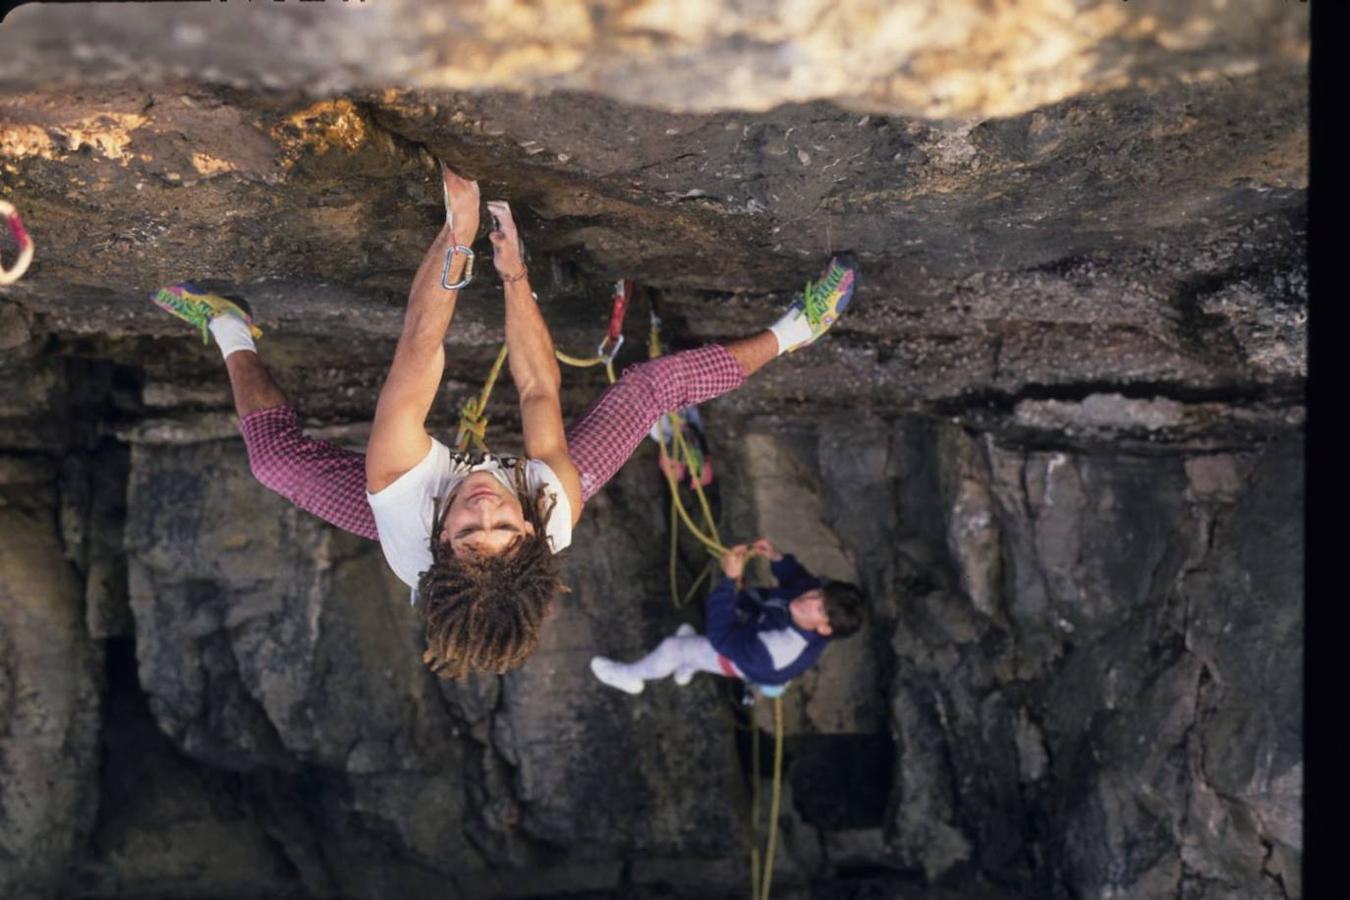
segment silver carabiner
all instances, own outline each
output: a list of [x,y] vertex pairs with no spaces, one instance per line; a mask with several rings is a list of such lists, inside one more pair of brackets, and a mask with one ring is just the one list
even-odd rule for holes
[[[456,244],[450,247],[447,251],[441,277],[441,287],[446,290],[454,290],[463,288],[472,282],[475,254],[468,246]],[[467,257],[467,264],[463,275],[460,281],[453,283],[448,283],[448,279],[453,257],[458,252]]]
[[612,363],[618,352],[624,342],[624,336],[620,334],[612,347],[606,353],[606,347],[609,341],[609,335],[603,337],[597,348],[596,356],[608,363]]

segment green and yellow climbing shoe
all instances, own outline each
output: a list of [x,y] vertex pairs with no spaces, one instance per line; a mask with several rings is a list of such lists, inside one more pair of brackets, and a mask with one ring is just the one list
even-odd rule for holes
[[790,352],[815,342],[834,324],[847,307],[853,295],[857,277],[857,267],[850,256],[840,255],[832,259],[818,280],[807,282],[801,294],[793,301],[783,321],[789,327],[780,336],[780,340],[789,335],[789,342],[785,349]]
[[202,292],[186,281],[157,290],[152,299],[157,306],[200,329],[204,345],[209,342],[209,324],[211,319],[223,315],[232,316],[246,323],[253,338],[262,337],[262,331],[253,324],[251,310],[243,299],[233,299],[210,293]]

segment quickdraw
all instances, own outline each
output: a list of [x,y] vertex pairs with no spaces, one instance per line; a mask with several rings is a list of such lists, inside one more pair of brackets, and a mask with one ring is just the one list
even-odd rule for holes
[[561,351],[555,351],[556,358],[561,362],[574,367],[588,367],[600,364],[605,366],[609,382],[613,383],[616,379],[613,366],[614,361],[624,342],[622,328],[633,289],[632,280],[622,279],[616,282],[611,315],[607,331],[597,346],[595,356],[587,359],[573,357]]
[[633,284],[630,279],[621,279],[615,283],[612,310],[607,332],[597,348],[597,356],[604,358],[611,363],[624,341],[622,330],[628,306],[632,298]]
[[11,234],[19,248],[19,254],[13,266],[7,269],[0,265],[0,285],[9,285],[18,281],[26,273],[34,254],[34,244],[25,229],[19,214],[13,205],[7,201],[0,199],[0,216],[5,219]]

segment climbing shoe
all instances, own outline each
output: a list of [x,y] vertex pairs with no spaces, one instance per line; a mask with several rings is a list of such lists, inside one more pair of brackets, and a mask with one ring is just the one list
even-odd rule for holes
[[849,255],[833,257],[818,280],[807,282],[802,292],[793,302],[781,323],[790,325],[787,333],[795,337],[785,349],[790,352],[815,342],[834,324],[850,303],[857,280],[857,265]]
[[604,657],[596,656],[590,660],[590,667],[593,673],[602,683],[634,695],[641,693],[644,688],[644,681],[625,672],[623,665]]
[[[682,482],[688,472],[691,491],[697,485],[708,488],[715,477],[706,439],[697,406],[692,405],[681,408],[675,415],[662,416],[652,428],[649,436],[667,451],[658,455],[657,462],[662,472],[677,483]],[[684,457],[673,438],[676,427],[684,438],[684,444],[688,449],[690,466],[686,467]],[[674,427],[671,423],[672,418],[677,421]]]
[[262,331],[253,324],[251,310],[245,301],[200,291],[187,281],[157,290],[152,299],[157,306],[200,329],[204,344],[209,343],[209,324],[212,319],[222,315],[232,316],[244,322],[248,326],[252,338],[262,337]]

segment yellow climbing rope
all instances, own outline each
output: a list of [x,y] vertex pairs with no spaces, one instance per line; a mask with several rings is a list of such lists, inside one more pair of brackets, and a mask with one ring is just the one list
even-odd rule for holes
[[613,384],[616,381],[613,368],[613,357],[617,350],[617,345],[612,352],[605,352],[605,346],[603,342],[596,356],[584,359],[571,356],[555,349],[555,356],[559,361],[571,366],[581,368],[590,367],[604,363],[609,383]]
[[[487,451],[486,430],[489,419],[486,413],[487,405],[507,357],[508,348],[505,342],[501,346],[495,361],[479,395],[466,400],[461,407],[456,443],[460,452],[469,449],[471,445],[476,449]],[[555,350],[555,357],[563,363],[578,367],[587,367],[604,363],[610,384],[615,381],[612,356],[597,356],[590,359],[580,359]]]
[[751,900],[758,900],[760,893],[761,870],[759,850],[759,826],[758,817],[760,808],[759,797],[760,773],[760,739],[759,730],[751,720],[751,755],[752,761],[750,818],[751,847],[750,851],[752,872],[752,887]]
[[7,201],[0,199],[0,218],[4,219],[19,249],[19,254],[13,266],[7,269],[0,265],[0,285],[9,285],[18,281],[26,273],[34,254],[34,244],[24,227],[21,217],[13,205]]
[[[701,471],[695,469],[696,463],[683,433],[684,420],[675,410],[663,416],[670,429],[672,447],[668,449],[658,430],[658,443],[662,469],[670,487],[672,502],[672,517],[678,517],[693,536],[719,558],[727,553],[729,549],[721,543],[709,502],[703,489]],[[695,524],[679,496],[678,483],[668,463],[678,455],[692,476],[691,480],[703,517],[707,534]],[[656,358],[663,354],[659,331],[660,319],[652,313],[649,336],[650,358]],[[672,545],[672,598],[680,596],[674,581],[674,545]]]
[[770,812],[767,824],[768,832],[763,871],[760,881],[763,889],[758,900],[769,900],[781,798],[781,784],[784,737],[783,724],[782,694],[774,696],[775,740],[774,762]]
[[[508,345],[503,342],[492,368],[478,397],[470,397],[461,407],[456,443],[460,451],[468,450],[471,445],[478,450],[487,451],[486,434],[488,419],[486,412],[487,405],[508,354]],[[594,357],[579,358],[555,349],[555,356],[560,362],[575,367],[589,367],[603,363],[610,384],[615,382],[613,361],[623,343],[621,328],[627,305],[631,297],[632,285],[630,281],[623,280],[617,283],[613,310],[608,331],[598,346]]]
[[[671,595],[678,608],[687,603],[703,580],[713,572],[711,564],[699,576],[681,602],[676,575],[677,549],[676,521],[682,522],[688,531],[719,559],[730,550],[722,543],[702,481],[699,465],[684,436],[683,419],[677,411],[664,414],[671,433],[671,449],[657,435],[662,470],[666,477],[672,500],[670,562]],[[751,723],[752,761],[750,810],[749,815],[752,900],[769,900],[781,801],[782,766],[784,742],[782,697],[781,693],[774,696],[775,737],[774,762],[765,848],[761,865],[759,825],[760,798],[759,729]],[[705,531],[696,526],[680,498],[679,485],[668,462],[677,455],[691,476],[691,482],[700,506]],[[661,355],[659,319],[652,313],[649,339],[650,355],[654,358]]]
[[503,342],[479,397],[469,397],[461,407],[459,425],[456,442],[460,452],[469,449],[471,443],[479,450],[487,451],[485,439],[488,420],[486,413],[487,404],[507,357],[507,345]]

